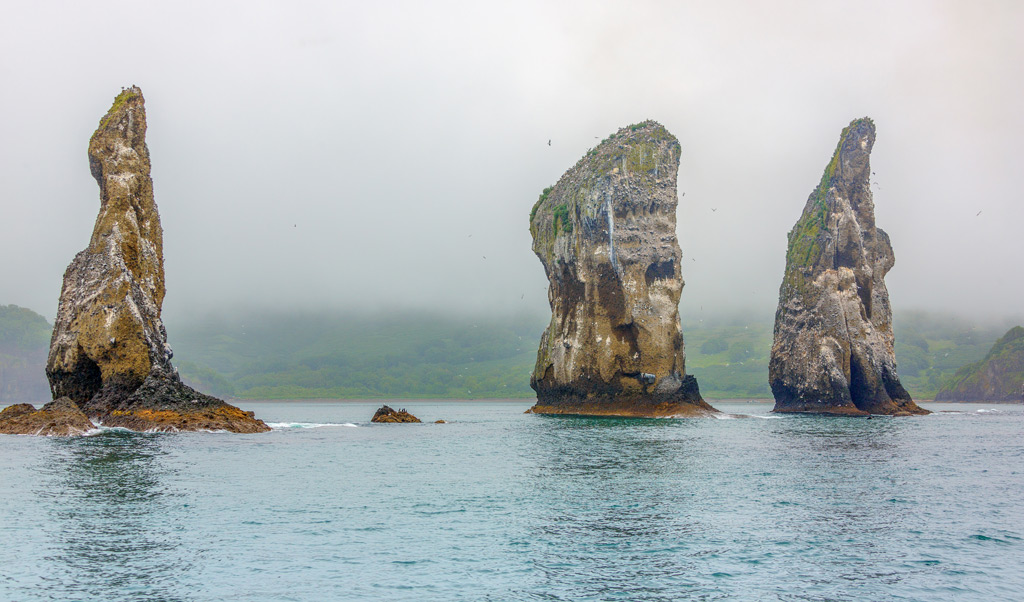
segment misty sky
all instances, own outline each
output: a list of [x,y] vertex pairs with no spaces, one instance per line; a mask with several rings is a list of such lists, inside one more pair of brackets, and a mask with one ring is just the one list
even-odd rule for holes
[[784,267],[786,237],[829,159],[843,127],[855,117],[874,117],[878,137],[872,157],[877,223],[890,234],[897,261],[887,280],[894,307],[1021,315],[1024,296],[1024,212],[1019,174],[1024,163],[1024,3],[908,1],[630,2],[158,2],[6,2],[0,28],[0,301],[29,307],[53,319],[64,268],[88,242],[99,204],[87,157],[87,141],[122,86],[138,84],[146,97],[154,187],[165,233],[168,317],[247,309],[443,308],[463,312],[547,312],[546,279],[531,250],[527,216],[537,196],[593,145],[618,128],[650,117],[663,123],[682,143],[678,232],[684,255],[683,314],[725,308],[773,314]]

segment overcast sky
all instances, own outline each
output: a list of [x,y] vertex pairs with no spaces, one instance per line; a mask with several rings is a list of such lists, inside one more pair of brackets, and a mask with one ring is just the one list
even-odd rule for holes
[[684,255],[683,313],[726,308],[773,314],[784,267],[786,237],[830,157],[842,128],[854,117],[874,117],[878,137],[872,157],[877,223],[890,234],[897,262],[887,279],[893,307],[1021,315],[1024,296],[1024,213],[1020,176],[1024,162],[1024,3],[984,1],[560,2],[154,2],[5,2],[0,31],[0,298],[53,317],[65,267],[88,242],[99,204],[87,157],[87,141],[122,86],[139,84],[146,98],[155,193],[164,227],[168,317],[253,308],[295,309],[444,308],[462,312],[547,312],[546,279],[529,243],[528,214],[537,196],[593,145],[621,126],[652,117],[666,126],[682,143],[678,232]]

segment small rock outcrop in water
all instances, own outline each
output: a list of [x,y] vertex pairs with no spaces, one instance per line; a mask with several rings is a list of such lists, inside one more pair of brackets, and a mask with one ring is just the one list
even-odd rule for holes
[[869,158],[875,138],[875,128],[871,119],[855,119],[845,130],[816,190],[809,196],[802,215],[789,235],[785,276],[780,291],[769,369],[769,382],[776,401],[775,411],[856,415],[877,414],[904,415],[929,413],[916,405],[898,379],[895,359],[892,314],[884,277],[894,264],[894,255],[887,234],[875,226]]
[[621,129],[593,149],[540,196],[529,218],[534,251],[543,265],[549,282],[550,322],[541,339],[531,385],[538,395],[533,413],[634,416],[694,416],[715,412],[700,396],[696,380],[685,373],[685,357],[678,308],[683,282],[681,275],[681,251],[676,237],[677,175],[681,150],[678,140],[657,122],[648,121]]
[[0,433],[9,434],[28,434],[46,436],[69,436],[82,435],[93,429],[94,425],[71,399],[63,397],[46,404],[38,412],[31,404],[18,404],[7,407],[0,414]]
[[982,361],[962,367],[949,382],[936,395],[936,401],[960,401],[1019,402],[1024,401],[1024,328],[1016,325],[997,341]]
[[67,396],[89,416],[107,425],[142,430],[226,430],[238,432],[258,432],[270,430],[262,421],[216,398],[201,394],[183,384],[171,363],[172,354],[160,313],[165,293],[161,225],[153,195],[149,154],[145,141],[146,121],[143,95],[136,86],[120,93],[89,142],[90,169],[100,188],[101,206],[88,247],[75,256],[65,273],[46,369],[54,399]]
[[417,423],[421,422],[418,418],[409,413],[404,409],[397,410],[385,405],[378,409],[372,418],[370,422],[381,423]]

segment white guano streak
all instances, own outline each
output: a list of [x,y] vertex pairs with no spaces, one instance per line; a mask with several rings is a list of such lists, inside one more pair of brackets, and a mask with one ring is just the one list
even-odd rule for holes
[[614,239],[614,217],[611,202],[610,194],[606,199],[606,212],[608,224],[609,238],[609,254],[611,263],[617,275],[619,273],[619,267],[615,256]]

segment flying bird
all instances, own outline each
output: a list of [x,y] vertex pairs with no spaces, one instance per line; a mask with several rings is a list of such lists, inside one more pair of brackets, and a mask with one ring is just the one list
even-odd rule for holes
[[981,216],[979,215],[983,212],[981,211],[979,211],[976,215],[976,217],[979,216]]
[[711,210],[714,212],[718,211],[717,210],[717,208],[712,208]]
[[549,139],[547,144],[549,145],[547,146],[551,146],[551,139]]

